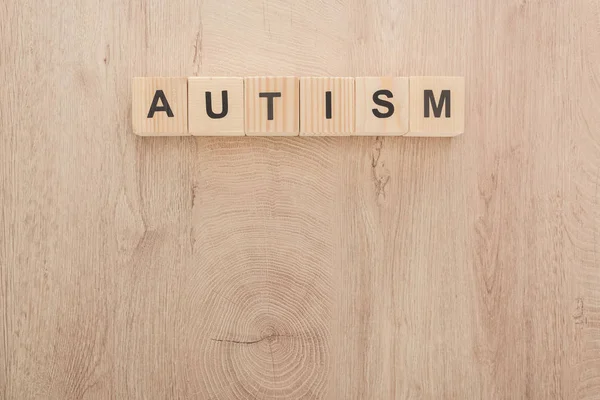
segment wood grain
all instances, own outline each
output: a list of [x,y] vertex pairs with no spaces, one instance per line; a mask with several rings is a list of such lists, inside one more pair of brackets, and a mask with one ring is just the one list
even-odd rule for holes
[[[128,1],[5,1],[0,9],[0,216],[0,399],[597,399],[600,394],[600,149],[600,4],[596,1],[516,1],[468,0],[444,5],[432,0],[374,1]],[[139,137],[132,133],[132,76],[465,76],[465,134],[453,139],[392,137],[267,138]]]

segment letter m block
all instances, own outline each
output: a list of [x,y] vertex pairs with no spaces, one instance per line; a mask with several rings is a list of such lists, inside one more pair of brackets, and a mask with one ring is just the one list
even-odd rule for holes
[[410,98],[410,128],[407,136],[428,136],[432,137],[455,136],[464,132],[465,103],[465,85],[463,77],[411,77],[409,86]]

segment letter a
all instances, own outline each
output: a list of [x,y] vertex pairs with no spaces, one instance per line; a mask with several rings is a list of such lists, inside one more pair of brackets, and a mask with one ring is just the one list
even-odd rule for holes
[[[153,118],[155,112],[159,112],[162,111],[166,112],[168,117],[175,117],[171,109],[164,93],[162,90],[156,90],[147,118]],[[158,106],[158,101],[161,100],[162,106]]]

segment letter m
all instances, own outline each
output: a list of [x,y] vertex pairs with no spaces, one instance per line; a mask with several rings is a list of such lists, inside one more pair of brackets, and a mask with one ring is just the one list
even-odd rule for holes
[[442,90],[439,101],[440,102],[436,102],[434,95],[433,90],[424,90],[424,117],[429,119],[430,115],[430,105],[433,110],[434,117],[439,119],[442,113],[442,109],[445,108],[445,117],[450,119],[451,115],[451,90]]

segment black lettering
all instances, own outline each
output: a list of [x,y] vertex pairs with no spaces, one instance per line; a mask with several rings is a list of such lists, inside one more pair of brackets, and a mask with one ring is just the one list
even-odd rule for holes
[[379,98],[380,96],[384,96],[388,98],[393,98],[392,92],[384,89],[385,90],[380,90],[376,91],[373,95],[373,102],[378,105],[387,108],[387,111],[383,113],[378,110],[379,109],[373,108],[372,111],[376,118],[388,118],[392,116],[395,110],[394,105],[390,102]]
[[261,92],[263,93],[259,93],[259,97],[262,98],[267,98],[267,114],[268,112],[267,119],[269,120],[273,120],[274,118],[273,113],[274,115],[274,108],[273,99],[277,97],[281,97],[281,92]]
[[[153,118],[155,112],[159,112],[163,111],[166,112],[168,117],[175,117],[172,111],[164,93],[162,90],[156,90],[147,118]],[[158,106],[158,102],[160,99],[162,106]]]
[[213,112],[212,105],[212,99],[211,92],[205,92],[206,108],[207,114],[210,118],[214,119],[218,119],[222,118],[226,116],[228,112],[228,101],[227,90],[223,90],[221,93],[222,97],[222,111],[218,114]]
[[429,119],[430,115],[430,104],[433,111],[435,118],[440,118],[443,109],[445,105],[445,117],[450,119],[451,115],[451,90],[442,90],[439,103],[436,104],[434,95],[432,90],[424,90],[424,117]]
[[326,119],[331,119],[332,117],[332,96],[331,91],[326,91],[325,95],[326,97]]

